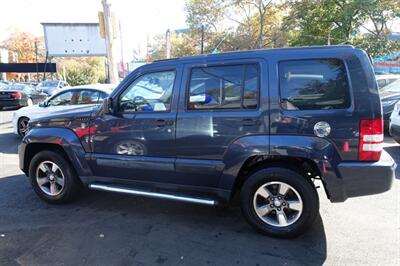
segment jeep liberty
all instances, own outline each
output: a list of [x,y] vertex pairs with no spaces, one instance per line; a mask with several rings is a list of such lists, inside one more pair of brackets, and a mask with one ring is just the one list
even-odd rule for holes
[[34,191],[44,200],[51,203],[65,203],[76,197],[84,186],[91,189],[211,205],[225,204],[238,194],[243,215],[254,228],[265,234],[276,237],[294,237],[304,232],[314,222],[319,210],[319,199],[314,181],[321,180],[326,195],[331,202],[343,202],[348,198],[385,192],[391,188],[396,165],[390,155],[383,150],[383,130],[382,109],[372,65],[366,52],[350,46],[329,46],[323,47],[286,48],[223,53],[157,61],[140,67],[128,75],[101,106],[84,108],[49,115],[30,121],[29,130],[19,147],[20,168],[30,178]]

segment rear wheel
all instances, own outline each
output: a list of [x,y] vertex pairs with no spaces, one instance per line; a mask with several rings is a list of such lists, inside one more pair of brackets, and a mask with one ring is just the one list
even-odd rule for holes
[[296,172],[288,169],[277,167],[261,169],[253,173],[246,181],[243,186],[241,193],[241,205],[242,211],[246,219],[254,228],[263,233],[275,237],[287,238],[297,236],[305,232],[313,223],[318,214],[319,206],[319,201],[317,192],[312,182]]
[[29,174],[33,188],[37,195],[49,203],[65,203],[74,199],[77,195],[81,188],[81,184],[70,163],[64,158],[58,154],[52,151],[42,151],[35,155],[32,160],[29,167]]
[[18,134],[22,137],[24,137],[26,134],[28,130],[28,128],[29,118],[25,117],[23,117],[19,119],[18,122],[17,127],[18,125]]

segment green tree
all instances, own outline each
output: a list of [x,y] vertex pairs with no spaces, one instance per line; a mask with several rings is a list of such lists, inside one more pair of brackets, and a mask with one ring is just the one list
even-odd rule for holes
[[[289,45],[294,46],[316,45],[331,44],[352,44],[365,49],[371,54],[377,55],[390,52],[396,50],[397,42],[389,39],[388,23],[399,17],[400,0],[292,0],[290,3],[290,11],[284,20],[283,29],[289,32]],[[361,34],[360,29],[368,30],[368,34]],[[365,25],[372,24],[372,29]]]
[[105,79],[105,67],[103,58],[95,57],[82,57],[78,58],[58,58],[55,60],[58,66],[58,71],[63,74],[65,68],[65,77],[67,82],[72,86],[89,84],[98,83],[104,83]]
[[[186,56],[194,55],[198,53],[197,42],[195,38],[194,34],[186,33],[180,33],[179,35],[172,31],[170,36],[171,50],[171,57],[174,58]],[[150,51],[148,55],[147,61],[161,60],[166,58],[166,43],[165,34],[160,34],[154,37],[152,47],[151,45]]]

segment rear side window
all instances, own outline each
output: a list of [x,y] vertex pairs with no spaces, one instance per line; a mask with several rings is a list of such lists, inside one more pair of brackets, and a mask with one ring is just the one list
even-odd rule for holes
[[78,97],[78,104],[97,104],[99,101],[99,92],[94,90],[81,90]]
[[323,59],[319,60],[302,60],[286,61],[279,63],[280,92],[281,96],[281,104],[284,109],[289,110],[305,110],[328,109],[344,109],[350,107],[351,101],[348,80],[345,67],[342,61],[337,59]]
[[258,66],[254,64],[247,65],[218,66],[193,68],[191,72],[189,89],[188,110],[215,109],[256,109],[258,105],[259,81]]

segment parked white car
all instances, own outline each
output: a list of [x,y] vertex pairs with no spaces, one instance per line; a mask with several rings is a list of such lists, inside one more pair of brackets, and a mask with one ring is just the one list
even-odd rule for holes
[[400,101],[396,104],[395,104],[393,112],[391,113],[389,127],[389,132],[390,134],[397,143],[400,143]]
[[116,85],[112,84],[96,84],[92,85],[88,85],[72,87],[62,90],[47,99],[38,105],[30,106],[22,108],[15,112],[14,113],[12,122],[14,133],[23,136],[27,133],[29,120],[52,113],[67,110],[74,108],[79,108],[83,105],[95,105],[101,103],[106,98],[107,98]]

